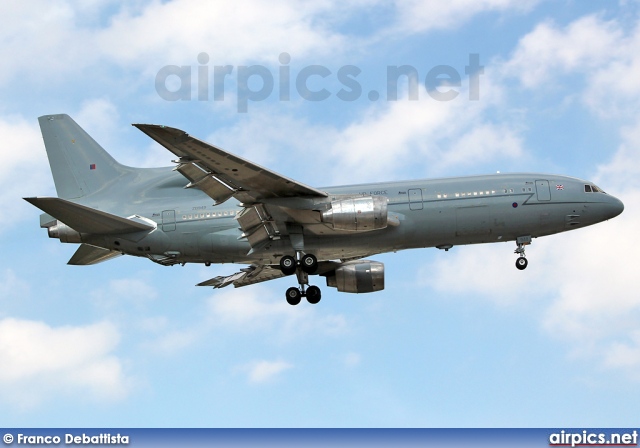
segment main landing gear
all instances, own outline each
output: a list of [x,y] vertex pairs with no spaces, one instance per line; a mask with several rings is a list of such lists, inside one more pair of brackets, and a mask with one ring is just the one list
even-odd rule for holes
[[517,248],[514,253],[520,255],[517,259],[515,264],[517,269],[522,270],[526,269],[528,265],[528,261],[525,254],[525,246],[531,243],[531,236],[525,237],[518,237],[516,241],[517,245]]
[[321,291],[319,287],[315,286],[309,286],[308,275],[313,274],[317,271],[318,265],[317,258],[311,254],[302,255],[301,252],[296,252],[297,261],[293,256],[286,255],[282,257],[279,264],[281,270],[284,275],[291,275],[296,274],[299,283],[299,287],[292,287],[286,290],[286,300],[291,305],[296,305],[300,303],[302,297],[306,297],[307,301],[312,304],[317,304],[321,299]]

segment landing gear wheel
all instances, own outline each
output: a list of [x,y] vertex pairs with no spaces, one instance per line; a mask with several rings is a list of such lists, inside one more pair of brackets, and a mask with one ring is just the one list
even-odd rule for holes
[[297,265],[295,258],[288,255],[286,255],[281,258],[279,263],[281,271],[285,275],[291,275],[295,273]]
[[516,261],[516,267],[520,270],[524,270],[528,265],[528,261],[527,259],[523,257],[519,257]]
[[315,286],[309,286],[306,291],[306,295],[307,301],[311,304],[317,304],[321,299],[321,291],[319,287]]
[[318,263],[317,258],[311,254],[307,254],[302,257],[301,264],[302,270],[308,274],[313,274],[317,271]]
[[292,287],[286,290],[286,298],[287,302],[291,305],[297,305],[300,303],[302,295],[300,290],[296,287]]

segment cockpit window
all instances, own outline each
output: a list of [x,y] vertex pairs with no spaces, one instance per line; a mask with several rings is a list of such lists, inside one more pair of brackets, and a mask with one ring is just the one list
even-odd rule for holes
[[592,188],[591,185],[586,185],[584,186],[585,192],[590,193],[592,192]]
[[606,194],[603,190],[598,187],[594,185],[591,185],[592,189],[592,191],[598,193],[602,193]]

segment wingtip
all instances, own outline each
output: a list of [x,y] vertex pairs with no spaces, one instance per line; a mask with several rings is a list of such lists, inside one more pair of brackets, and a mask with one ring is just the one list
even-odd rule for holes
[[23,199],[32,205],[33,205],[39,208],[38,203],[42,202],[43,197],[23,197]]

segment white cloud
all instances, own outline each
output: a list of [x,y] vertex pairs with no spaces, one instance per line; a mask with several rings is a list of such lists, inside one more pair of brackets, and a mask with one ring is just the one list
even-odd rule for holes
[[18,277],[13,269],[7,268],[0,274],[0,298],[3,300],[26,297],[30,289],[29,283]]
[[640,24],[636,24],[635,28],[623,35],[621,31],[615,36],[619,38],[612,42],[609,49],[609,58],[608,63],[602,64],[588,74],[588,85],[584,94],[584,101],[593,113],[604,120],[623,120],[627,119],[638,120],[639,116],[638,107],[640,100],[640,86],[637,81],[640,76],[640,56],[637,49],[640,44]]
[[[290,115],[284,115],[271,110],[257,110],[241,117],[233,126],[218,130],[209,135],[205,140],[256,163],[277,171],[283,160],[288,160],[288,156],[295,150],[298,169],[306,163],[317,163],[317,155],[328,142],[335,140],[338,131],[331,127],[318,124],[310,124],[307,120]],[[295,179],[305,183],[305,178]]]
[[[263,111],[256,111],[243,117],[234,126],[215,132],[204,139],[243,157],[300,181],[317,186],[389,180],[407,176],[407,170],[411,170],[411,176],[443,175],[453,169],[456,174],[467,168],[493,163],[498,159],[501,167],[516,162],[520,164],[527,160],[521,135],[524,126],[520,123],[518,114],[510,114],[508,119],[501,122],[494,122],[486,118],[491,108],[504,107],[503,89],[489,78],[481,77],[481,101],[468,101],[468,86],[459,87],[459,96],[451,101],[439,102],[430,97],[423,86],[419,88],[419,100],[411,101],[405,96],[396,101],[388,101],[372,104],[357,119],[343,127],[311,123],[302,118]],[[286,164],[287,172],[283,172],[281,164]]]
[[438,102],[429,97],[424,87],[420,87],[420,98],[417,102],[405,99],[372,106],[360,121],[353,123],[339,133],[329,147],[331,159],[340,162],[334,164],[332,171],[334,182],[352,183],[361,181],[392,180],[408,169],[417,170],[427,176],[442,175],[453,168],[457,174],[466,168],[499,160],[502,166],[507,161],[522,161],[524,154],[520,132],[523,126],[506,121],[497,124],[485,119],[487,110],[496,106],[503,107],[501,88],[489,79],[481,78],[481,101],[469,101],[467,97],[468,90],[463,86],[458,97],[450,101]]
[[162,354],[169,355],[175,354],[191,346],[198,341],[199,338],[203,336],[204,333],[197,324],[195,328],[189,328],[185,330],[173,330],[159,336],[155,339],[147,342],[142,345],[144,349],[149,349]]
[[[110,295],[114,295],[120,297],[126,297],[132,300],[142,301],[157,298],[157,291],[150,285],[148,280],[137,278],[130,278],[128,279],[116,279],[109,282]],[[141,275],[148,277],[145,273]]]
[[107,285],[102,285],[90,292],[90,296],[94,304],[101,308],[103,311],[112,313],[114,312],[119,313],[125,310],[136,309],[139,311],[146,310],[149,304],[158,297],[158,292],[153,285],[153,281],[149,271],[137,271],[135,277],[127,278],[114,278],[108,281]]
[[263,384],[274,380],[286,370],[293,368],[293,365],[287,362],[281,360],[273,361],[261,360],[259,361],[255,361],[244,366],[239,367],[238,370],[245,371],[247,374],[249,383],[254,384]]
[[[32,206],[21,199],[22,197],[41,196],[54,193],[53,182],[48,166],[48,161],[36,119],[28,121],[20,116],[12,115],[0,117],[0,134],[2,138],[2,144],[0,148],[0,155],[3,161],[0,165],[0,207],[5,215],[12,218],[6,222],[10,225],[15,224],[27,217],[31,218],[39,216],[40,212]],[[36,217],[35,226],[39,222]]]
[[613,368],[634,369],[636,378],[640,378],[640,374],[638,371],[638,366],[640,366],[640,331],[632,331],[629,335],[629,342],[613,342],[604,355],[604,365],[607,367]]
[[[39,85],[63,80],[69,75],[100,66],[102,70],[94,72],[97,78],[103,75],[105,62],[116,66],[141,69],[145,77],[154,76],[161,67],[168,64],[198,66],[197,56],[202,52],[208,53],[211,65],[238,65],[254,61],[277,65],[280,52],[289,52],[296,60],[331,57],[333,61],[348,54],[356,55],[390,36],[420,33],[435,29],[455,28],[476,15],[488,11],[526,11],[536,4],[538,0],[454,0],[446,2],[423,2],[416,0],[398,0],[391,4],[380,0],[363,0],[345,3],[334,0],[310,2],[303,0],[282,0],[265,3],[258,0],[248,0],[238,3],[212,2],[205,4],[196,0],[150,1],[121,4],[106,0],[84,4],[68,1],[51,5],[44,1],[0,5],[2,24],[0,28],[0,57],[9,62],[0,77],[4,81],[16,76],[26,76]],[[366,14],[392,16],[388,26],[376,27],[370,36],[344,33],[341,28],[344,23]],[[46,67],[47,76],[41,77],[41,67]]]
[[360,354],[353,352],[349,352],[343,356],[343,360],[345,367],[350,368],[354,368],[360,365],[362,360],[362,356]]
[[[7,70],[3,70],[0,78],[1,82],[19,73],[27,76],[31,73],[38,73],[39,77],[42,72],[42,67],[46,67],[47,76],[41,77],[50,81],[52,76],[60,72],[67,73],[86,64],[85,55],[76,53],[77,48],[85,48],[81,45],[72,45],[78,39],[82,39],[84,33],[76,28],[74,21],[75,13],[72,4],[62,2],[47,6],[47,2],[31,3],[26,3],[13,4],[5,3],[0,6],[0,15],[2,19],[2,27],[0,27],[0,55],[3,61],[8,61]],[[79,56],[76,63],[72,63],[74,56]],[[14,50],[20,47],[20,51]]]
[[515,10],[517,12],[525,12],[531,9],[540,0],[451,0],[444,2],[427,2],[419,0],[396,0],[395,4],[398,14],[398,23],[395,27],[400,31],[417,33],[437,29],[445,29],[458,27],[476,15],[483,12]]
[[605,21],[595,15],[590,15],[572,22],[563,29],[550,22],[545,22],[538,25],[533,31],[521,38],[519,44],[510,60],[505,63],[503,69],[505,74],[518,77],[524,86],[531,88],[554,82],[553,78],[571,71],[578,71],[584,73],[610,60],[617,52],[617,45],[622,34],[617,23],[613,21]]
[[118,278],[109,280],[108,288],[97,290],[92,293],[94,298],[100,303],[106,305],[110,305],[123,300],[132,303],[142,304],[154,299],[158,296],[158,293],[151,284],[151,277],[149,271],[137,271],[135,277],[127,278]]
[[127,396],[129,391],[129,380],[124,374],[121,362],[113,353],[119,341],[118,331],[111,323],[103,322],[85,326],[52,327],[43,322],[7,318],[0,321],[0,357],[3,361],[3,366],[0,370],[0,386],[4,398],[22,406],[30,407],[55,396],[60,393],[71,393],[80,396],[87,393],[95,399],[111,401],[121,399]]
[[325,338],[334,338],[343,336],[351,331],[349,323],[344,315],[328,312],[322,308],[314,307],[304,301],[299,306],[291,306],[285,301],[284,290],[276,291],[263,285],[255,285],[244,288],[228,288],[214,291],[205,304],[206,308],[200,318],[181,328],[174,328],[171,318],[159,317],[143,319],[137,326],[148,335],[141,347],[155,352],[170,355],[177,353],[199,343],[204,339],[223,335],[226,339],[230,335],[245,336],[279,346],[294,344],[306,344],[307,338],[319,335]]
[[[582,17],[562,27],[548,21],[540,24],[532,31],[522,38],[512,56],[500,69],[503,76],[517,78],[526,88],[535,89],[545,86],[544,92],[552,91],[562,85],[562,76],[577,74],[585,79],[585,87],[578,93],[581,100],[595,114],[600,118],[610,120],[637,118],[637,105],[640,100],[640,86],[637,80],[640,75],[640,56],[637,51],[640,40],[640,26],[636,23],[633,27],[629,27],[617,20],[606,20],[600,15],[595,14]],[[574,88],[569,91],[575,96],[577,90]],[[572,85],[581,85],[573,79]]]
[[[279,54],[285,50],[294,55],[310,53],[330,54],[344,43],[340,35],[326,28],[318,18],[330,12],[335,2],[326,1],[313,3],[294,1],[279,1],[267,3],[249,0],[234,5],[221,2],[204,4],[194,0],[176,0],[168,3],[150,3],[139,13],[123,9],[112,21],[109,27],[99,35],[97,41],[102,52],[112,59],[127,65],[145,66],[151,59],[162,60],[179,65],[186,62],[196,63],[196,56],[201,52],[207,52],[217,65],[233,64],[254,59],[276,62]],[[217,45],[222,39],[226,45]]]
[[[19,75],[30,77],[37,73],[39,77],[32,80],[42,84],[44,78],[49,82],[93,66],[107,62],[122,66],[141,68],[150,75],[166,64],[189,65],[197,66],[197,54],[207,51],[211,58],[212,65],[241,64],[251,60],[267,61],[276,64],[278,56],[283,50],[301,58],[310,53],[329,55],[341,48],[345,43],[341,34],[331,29],[331,21],[325,18],[344,13],[346,8],[337,8],[338,2],[328,1],[315,2],[289,1],[264,2],[249,0],[236,4],[217,2],[204,4],[195,0],[175,0],[167,2],[148,1],[134,4],[114,4],[108,1],[92,2],[89,6],[72,2],[61,2],[51,6],[46,1],[0,5],[2,24],[0,28],[0,56],[9,63],[0,80]],[[47,76],[41,78],[38,67],[47,67]]]
[[629,127],[625,126],[620,129],[622,141],[619,148],[608,163],[598,167],[598,173],[595,180],[603,185],[607,185],[607,189],[620,192],[627,191],[632,193],[637,190],[640,190],[640,113],[635,123]]
[[108,98],[91,98],[82,103],[79,111],[73,114],[72,118],[100,144],[106,151],[111,152],[110,144],[114,141],[113,135],[119,132],[118,126],[119,116],[117,108]]
[[285,300],[283,291],[274,294],[272,290],[260,285],[254,285],[250,287],[215,291],[209,300],[210,322],[214,329],[221,327],[235,332],[251,334],[257,332],[264,332],[275,336],[281,343],[299,340],[303,336],[310,333],[331,336],[339,336],[348,331],[348,323],[342,314],[324,314],[306,303],[302,303],[297,306],[291,306]]

